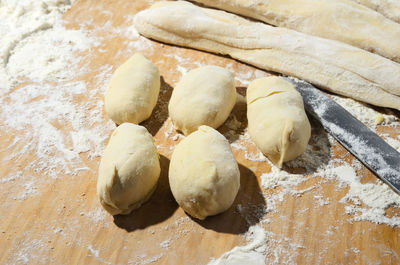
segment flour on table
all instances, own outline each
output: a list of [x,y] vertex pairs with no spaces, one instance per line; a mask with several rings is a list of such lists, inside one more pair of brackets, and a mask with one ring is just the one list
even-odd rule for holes
[[[284,202],[287,196],[297,196],[307,193],[312,193],[315,201],[315,208],[327,207],[333,203],[331,198],[320,193],[322,184],[336,185],[337,190],[349,189],[338,203],[343,203],[350,222],[365,221],[396,227],[400,226],[398,215],[387,216],[386,211],[391,207],[400,208],[400,197],[379,179],[371,183],[362,183],[362,179],[355,171],[363,168],[359,160],[354,160],[351,164],[345,160],[345,157],[335,157],[333,150],[338,143],[332,136],[326,133],[320,125],[313,124],[313,133],[309,144],[304,154],[292,161],[287,162],[283,170],[276,167],[269,162],[260,151],[248,151],[248,146],[253,145],[246,129],[237,136],[239,125],[231,126],[229,119],[226,125],[236,133],[227,133],[234,141],[230,144],[233,149],[242,152],[245,159],[253,162],[268,163],[271,169],[260,176],[261,184],[264,189],[270,189],[279,188],[277,192],[263,197],[266,201],[265,213],[278,214],[278,205]],[[377,132],[376,116],[381,114],[366,105],[350,99],[333,96],[333,98],[370,128]],[[297,248],[280,241],[275,242],[271,238],[266,244],[275,246],[273,251],[268,254],[268,261],[272,260],[272,264],[281,264],[284,259],[289,264],[296,262]],[[235,248],[223,255],[218,262],[209,264],[226,264],[226,260],[233,251],[238,259],[248,260],[247,253],[240,252]],[[390,113],[382,114],[384,118],[384,125],[397,128],[399,124],[398,118]],[[379,133],[390,145],[399,150],[400,136],[391,137],[389,134]],[[246,213],[242,210],[248,206],[239,204],[237,208],[239,213],[246,219]],[[305,188],[299,189],[300,185],[311,179],[318,179],[316,184],[305,184]],[[292,173],[292,169],[297,169],[305,171],[302,173]],[[264,218],[259,223],[268,223],[268,219]],[[327,236],[332,235],[333,231],[327,231]],[[358,254],[357,250],[352,252]]]
[[149,264],[154,263],[161,259],[164,255],[162,252],[161,254],[159,254],[150,258],[146,259],[144,259],[138,264],[142,265],[146,265]]
[[[6,0],[0,2],[0,62],[0,117],[2,121],[0,128],[0,135],[5,138],[5,143],[9,145],[0,149],[6,156],[1,157],[0,162],[14,163],[16,167],[9,170],[7,175],[0,179],[5,193],[11,199],[22,201],[41,194],[41,188],[52,181],[65,175],[74,176],[91,169],[84,160],[100,156],[110,132],[115,127],[111,122],[104,123],[102,96],[112,72],[112,67],[106,65],[94,70],[97,74],[91,84],[79,80],[89,70],[88,65],[91,50],[99,45],[94,34],[87,31],[83,26],[78,29],[66,29],[61,15],[71,7],[73,1],[65,0],[24,0],[18,1]],[[78,104],[77,98],[90,98]],[[33,157],[30,163],[25,162],[28,155]]]
[[256,226],[251,226],[246,234],[246,238],[251,241],[246,245],[242,246],[238,246],[229,251],[225,253],[219,258],[211,261],[207,265],[240,265],[245,264],[260,265],[264,265],[265,263],[267,248],[267,244],[268,240],[266,231],[262,227],[255,225]]
[[388,136],[386,136],[385,139],[385,141],[395,149],[399,152],[400,152],[400,136],[399,136],[396,138],[392,138]]
[[[391,226],[400,226],[400,219],[398,216],[388,217],[386,215],[386,209],[392,206],[400,207],[400,196],[396,193],[387,185],[380,181],[376,184],[372,183],[361,183],[361,178],[356,173],[354,167],[347,165],[341,165],[343,166],[334,167],[326,170],[326,174],[333,175],[340,181],[347,184],[349,188],[348,192],[341,200],[342,203],[346,203],[346,212],[352,215],[354,221],[371,221],[380,224],[385,224]],[[351,202],[354,204],[347,204],[347,202]]]
[[31,261],[34,260],[39,263],[46,264],[46,263],[50,263],[50,258],[45,255],[31,254],[34,252],[39,249],[44,249],[46,245],[44,241],[39,239],[30,240],[26,239],[27,240],[22,240],[21,244],[20,242],[20,247],[16,253],[15,253],[13,258],[13,262],[17,264],[27,264]]
[[160,243],[159,247],[160,245],[160,247],[165,249],[168,250],[171,244],[171,239],[168,239]]
[[90,219],[93,223],[101,223],[106,227],[110,226],[109,225],[109,223],[105,222],[105,221],[108,216],[108,214],[99,206],[92,210],[87,211],[83,212],[83,216],[85,216]]
[[[82,25],[72,29],[65,28],[61,15],[73,5],[70,0],[1,0],[0,5],[0,82],[0,136],[6,139],[6,146],[0,146],[0,162],[17,165],[8,174],[0,178],[0,190],[9,200],[3,202],[3,209],[16,203],[26,203],[31,198],[41,195],[41,188],[60,178],[78,179],[87,172],[95,170],[87,162],[102,154],[106,141],[115,125],[103,116],[103,95],[113,71],[113,65],[104,65],[92,70],[87,64],[94,48],[101,54],[108,51],[99,45],[103,38],[125,37],[124,46],[114,55],[122,61],[132,51],[145,51],[147,55],[155,52],[153,42],[139,35],[134,27],[114,27],[111,22],[104,25],[103,32],[105,36],[96,36]],[[271,257],[274,264],[283,263],[282,255],[288,255],[289,264],[295,263],[296,252],[301,246],[286,238],[275,241],[271,232],[259,225],[271,223],[268,213],[277,214],[279,207],[286,197],[310,193],[316,208],[330,206],[335,202],[327,195],[320,192],[321,184],[329,183],[345,193],[339,203],[343,204],[351,222],[365,221],[388,225],[396,228],[400,227],[400,217],[385,214],[388,208],[400,208],[399,197],[378,179],[371,183],[365,183],[357,170],[363,167],[355,160],[350,163],[341,158],[333,159],[332,149],[339,144],[313,123],[313,136],[305,153],[297,159],[286,164],[284,171],[272,166],[271,171],[261,173],[261,187],[264,191],[274,189],[272,196],[264,194],[267,207],[258,209],[264,216],[258,225],[252,226],[246,234],[250,236],[246,245],[235,247],[209,264],[225,264],[230,261],[245,259],[245,264],[264,264],[265,260]],[[56,234],[70,247],[82,247],[99,262],[111,264],[106,257],[102,257],[103,250],[92,245],[92,238],[78,232],[82,221],[87,221],[90,225],[107,227],[114,224],[99,206],[83,211],[81,216],[66,219],[66,224],[51,224],[48,233]],[[52,257],[47,256],[49,245],[45,239],[33,239],[29,229],[15,240],[6,263],[29,263],[30,259],[42,263],[52,263]],[[249,151],[247,146],[252,145],[247,129],[232,114],[226,124],[232,149],[238,151],[242,159],[257,163],[270,163],[257,149]],[[174,240],[182,239],[197,228],[189,217],[181,217],[171,224],[159,229],[172,231],[174,238],[164,238],[158,247],[165,252],[151,256],[139,252],[131,264],[150,264],[162,259]],[[368,126],[376,131],[375,117],[381,113],[384,118],[383,125],[397,128],[400,124],[398,118],[389,111],[382,113],[354,100],[333,96],[335,100]],[[166,59],[173,60],[177,65],[175,70],[183,75],[186,71],[205,64],[188,58],[182,50],[176,49],[174,54],[165,54]],[[260,70],[248,71],[248,67],[239,67],[236,76],[236,83],[245,86],[255,78],[265,76],[265,72]],[[163,125],[165,137],[174,142],[171,146],[158,146],[171,152],[181,136],[175,132],[168,119]],[[400,151],[400,137],[378,132],[393,147]],[[253,210],[252,205],[237,205],[238,213],[245,216],[247,208]],[[91,83],[84,82],[81,75],[90,72],[95,73]],[[337,223],[324,232],[328,236],[335,235],[338,229]],[[301,168],[305,173],[292,173],[290,168]],[[316,184],[307,185],[309,179],[318,179]],[[60,214],[68,210],[60,206],[56,212]],[[29,163],[25,162],[28,155],[36,158]],[[358,253],[359,249],[349,248],[349,253]],[[133,22],[133,16],[125,18]],[[306,207],[303,214],[309,214]],[[75,99],[85,97],[80,102]],[[382,253],[391,253],[385,249]],[[33,230],[38,227],[32,224]]]
[[[39,172],[46,170],[47,174],[54,178],[62,174],[74,174],[74,168],[83,164],[78,154],[86,152],[91,157],[100,155],[105,141],[108,137],[106,133],[108,129],[97,122],[105,119],[102,114],[102,99],[76,104],[74,98],[88,95],[88,88],[86,83],[82,81],[65,82],[75,78],[85,71],[84,60],[86,55],[76,56],[77,51],[88,54],[94,40],[84,29],[74,30],[65,28],[61,17],[63,12],[69,9],[73,2],[66,0],[57,1],[49,0],[32,1],[34,0],[14,1],[1,1],[0,8],[1,19],[0,26],[0,83],[4,86],[1,90],[1,117],[4,123],[0,128],[1,132],[9,127],[18,132],[14,149],[8,158],[18,161],[28,152],[34,154],[37,158],[37,162],[33,162],[26,168]],[[70,135],[63,135],[59,127],[71,127]],[[29,81],[28,85],[16,87],[16,85]],[[104,89],[104,85],[97,91],[100,95]],[[23,148],[17,145],[24,142]]]
[[2,37],[0,40],[0,84],[2,84],[2,94],[24,80],[30,80],[35,82],[50,81],[59,81],[73,78],[76,71],[79,58],[75,57],[74,53],[78,51],[82,52],[86,50],[90,47],[90,40],[88,39],[84,30],[69,30],[64,27],[61,18],[62,13],[69,9],[72,3],[70,0],[62,0],[58,1],[50,0],[42,0],[38,1],[30,0],[17,1],[7,0],[0,3],[0,16],[2,19],[0,22],[0,34]]
[[298,185],[302,182],[306,180],[301,174],[291,174],[271,164],[271,172],[262,174],[261,177],[261,182],[263,187],[266,188],[274,188],[278,186],[292,187]]
[[390,114],[380,113],[367,105],[367,104],[359,102],[355,100],[335,95],[331,95],[332,99],[335,101],[348,111],[354,116],[366,125],[372,130],[376,131],[377,121],[378,117],[382,117],[383,121],[382,123],[386,125],[392,126],[396,126],[400,125],[400,123],[394,115]]

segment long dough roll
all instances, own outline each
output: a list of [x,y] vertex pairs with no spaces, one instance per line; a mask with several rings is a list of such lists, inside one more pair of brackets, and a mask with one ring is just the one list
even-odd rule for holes
[[398,0],[351,0],[366,6],[382,14],[388,18],[398,23],[400,23],[400,1]]
[[340,41],[381,55],[395,61],[400,62],[400,24],[394,22],[369,8],[351,1],[352,0],[239,0],[193,0],[193,1],[260,20],[273,25],[290,28],[300,32],[316,36]]
[[198,7],[187,2],[177,1],[179,2],[158,2],[149,9],[136,14],[135,25],[138,31],[144,36],[165,42],[221,54],[225,54],[242,61],[264,69],[298,77],[333,92],[375,105],[400,109],[400,89],[400,65],[387,59],[343,43],[307,35],[283,28],[272,27],[261,23],[251,22],[238,16],[221,11]]

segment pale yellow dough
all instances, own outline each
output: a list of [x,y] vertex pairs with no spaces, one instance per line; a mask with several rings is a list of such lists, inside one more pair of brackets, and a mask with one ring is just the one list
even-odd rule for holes
[[139,207],[146,201],[147,201],[155,189],[160,173],[159,157],[151,134],[143,127],[139,125],[128,123],[124,123],[117,127],[114,131],[105,150],[100,163],[97,185],[97,193],[103,207],[112,215],[123,214],[128,214],[133,210]]
[[237,194],[240,184],[240,174],[238,166],[229,144],[225,137],[213,128],[204,125],[180,142],[176,147],[172,155],[169,170],[169,182],[174,197],[183,210],[192,216],[199,219],[204,219],[209,216],[218,214],[228,209],[232,204]]
[[[376,53],[393,60],[400,62],[400,24],[396,23],[371,9],[350,0],[193,0],[197,2],[263,21],[269,24],[293,29],[297,31],[320,37],[336,40]],[[385,1],[388,2],[393,1],[393,5],[399,6],[400,0],[373,0],[375,2]],[[372,0],[358,0],[358,1],[371,3]],[[384,5],[390,10],[388,5]]]
[[209,65],[194,69],[185,74],[174,89],[168,107],[170,116],[176,129],[181,131],[186,135],[197,130],[199,126],[206,125],[217,128],[225,122],[236,102],[236,89],[234,85],[234,75],[229,70],[216,66]]
[[105,107],[108,115],[117,125],[126,122],[137,124],[150,117],[153,110],[157,102],[160,88],[160,75],[156,66],[149,60],[140,53],[136,53],[127,61],[120,66],[114,73],[111,79],[109,86],[106,91],[105,98]]
[[388,18],[398,23],[400,23],[400,1],[398,0],[351,0],[358,3],[359,3],[368,7],[382,14]]
[[292,84],[280,77],[273,76],[256,79],[249,86],[247,90],[247,112],[249,132],[251,138],[260,150],[277,166],[282,167],[283,162],[291,160],[302,154],[306,149],[311,133],[311,127],[304,109],[303,100]]
[[212,9],[202,8],[187,2],[175,1],[171,2],[158,2],[151,8],[135,15],[135,26],[142,35],[165,42],[194,48],[221,54],[225,54],[242,61],[264,69],[291,75],[338,94],[379,106],[394,108],[400,110],[400,65],[388,59],[355,47],[337,41],[315,37],[284,28],[272,27],[263,23],[252,22],[238,16],[222,11]]

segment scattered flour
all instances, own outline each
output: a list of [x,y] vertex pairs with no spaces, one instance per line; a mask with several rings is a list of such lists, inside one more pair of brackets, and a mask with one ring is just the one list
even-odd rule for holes
[[380,113],[369,107],[367,104],[359,102],[350,98],[347,98],[335,95],[331,95],[332,99],[334,100],[348,111],[354,116],[369,127],[372,130],[376,131],[377,123],[377,117],[382,115],[383,119],[383,124],[394,126],[400,125],[399,121],[397,119],[394,115],[390,114],[384,114]]
[[61,26],[39,31],[26,37],[15,46],[10,55],[6,68],[7,72],[14,82],[18,82],[18,79],[28,79],[35,82],[52,81],[56,81],[72,79],[77,71],[78,62],[74,54],[76,52],[82,52],[90,48],[90,41],[87,37],[85,32],[81,30],[67,30]]
[[20,171],[19,170],[16,174],[12,175],[8,176],[10,177],[2,178],[0,181],[0,183],[4,183],[16,181],[18,179],[22,178],[23,176],[22,177],[22,172]]
[[267,248],[267,244],[268,240],[266,231],[262,227],[255,225],[256,226],[251,226],[246,234],[246,238],[251,241],[246,245],[242,246],[238,246],[229,251],[225,253],[219,258],[208,263],[208,265],[240,265],[244,264],[261,265],[265,264]]
[[[296,186],[313,177],[320,177],[323,179],[321,183],[338,181],[337,188],[341,189],[348,188],[347,194],[339,202],[346,204],[346,213],[352,216],[352,220],[357,221],[368,221],[380,224],[385,224],[391,226],[400,226],[400,218],[397,216],[387,217],[386,210],[391,207],[395,207],[400,208],[400,196],[387,185],[377,178],[375,183],[362,183],[360,178],[355,171],[362,166],[357,160],[351,164],[339,159],[333,159],[327,164],[323,164],[313,175],[297,174],[291,174],[274,166],[271,163],[271,172],[261,175],[261,183],[264,188],[268,188],[283,187],[280,192],[271,196],[267,201],[268,211],[275,210],[277,202],[282,202],[285,195],[289,194],[294,195],[304,191],[298,191]],[[331,200],[320,195],[313,196],[321,207],[330,204]],[[309,187],[305,191],[312,190],[321,184],[317,184]]]
[[[60,84],[56,87],[49,84],[27,85],[15,90],[7,95],[0,98],[1,108],[0,116],[4,123],[0,130],[11,128],[19,133],[18,141],[26,143],[21,149],[15,148],[8,159],[18,160],[28,153],[36,156],[37,160],[27,168],[40,172],[46,171],[50,177],[56,178],[63,174],[76,174],[75,169],[85,165],[78,154],[85,152],[91,157],[100,156],[104,147],[105,141],[108,137],[107,133],[111,128],[110,124],[106,127],[95,122],[103,114],[96,109],[103,105],[96,102],[92,102],[77,104],[74,100],[74,96],[84,96],[88,92],[84,82],[75,82],[66,84]],[[61,127],[71,127],[69,138],[56,126],[57,122]],[[25,128],[30,128],[28,132]]]
[[[89,50],[96,46],[96,40],[83,29],[76,30],[65,28],[61,17],[63,12],[70,8],[72,1],[64,0],[42,0],[38,1],[30,0],[15,1],[7,0],[0,3],[0,33],[2,37],[0,41],[0,86],[5,86],[0,88],[0,117],[3,122],[0,126],[0,135],[5,134],[11,130],[18,135],[12,139],[12,144],[8,148],[8,156],[5,161],[22,161],[27,154],[34,155],[37,159],[27,166],[25,170],[29,170],[55,178],[59,177],[64,174],[78,175],[82,168],[87,168],[80,157],[80,153],[87,153],[87,158],[93,158],[101,154],[109,132],[113,127],[112,123],[103,124],[105,119],[102,114],[103,104],[102,99],[98,95],[103,94],[106,81],[112,69],[108,68],[99,68],[99,75],[94,89],[82,81],[72,81],[85,72],[86,67],[84,62],[90,54]],[[90,93],[92,99],[78,104],[76,98],[85,97]],[[69,135],[65,135],[62,128],[68,128]],[[21,174],[17,172],[12,174]]]
[[[351,164],[343,157],[336,157],[333,153],[333,148],[337,143],[332,136],[326,134],[322,128],[314,125],[312,138],[306,152],[295,160],[286,163],[283,170],[276,167],[259,152],[251,153],[245,147],[252,143],[247,130],[244,130],[238,138],[230,144],[232,148],[244,152],[244,158],[253,162],[268,163],[270,167],[270,172],[265,173],[260,176],[262,188],[267,189],[281,188],[276,192],[265,198],[266,202],[265,212],[277,213],[278,205],[285,201],[285,196],[297,196],[320,188],[321,184],[328,183],[332,185],[337,184],[336,188],[341,190],[347,189],[346,195],[339,201],[345,205],[346,212],[350,217],[350,221],[367,221],[379,224],[384,224],[394,227],[400,227],[400,216],[387,216],[386,211],[391,207],[400,208],[400,196],[378,179],[373,183],[362,183],[362,179],[356,173],[356,169],[361,169],[363,165],[356,159]],[[353,100],[334,96],[332,97],[370,128],[377,131],[376,116],[381,113]],[[281,264],[283,255],[290,260],[289,265],[296,262],[295,256],[297,252],[281,242],[274,242],[279,245],[270,255],[276,259],[267,259],[272,264]],[[316,207],[326,207],[332,203],[332,199],[316,192],[314,196]],[[247,253],[242,253],[235,248],[223,255],[217,264],[228,264],[225,259],[235,250],[235,255],[248,261]],[[392,137],[385,134],[380,134],[388,143],[398,150],[400,149],[400,136]],[[393,127],[398,127],[398,118],[390,114],[383,114],[385,125]],[[321,179],[315,184],[307,185],[303,190],[299,190],[298,186],[313,178]],[[290,173],[295,168],[302,168],[304,173]],[[241,209],[247,206],[237,205],[239,213],[243,215]],[[235,128],[241,128],[240,124],[235,124]],[[353,253],[358,254],[357,249]],[[330,235],[328,230],[326,235]]]
[[336,176],[338,180],[348,185],[349,189],[348,193],[341,200],[342,203],[350,202],[354,203],[346,206],[346,212],[354,216],[353,219],[356,221],[371,221],[380,224],[385,224],[391,226],[400,226],[400,217],[396,216],[390,217],[386,217],[386,210],[390,207],[400,207],[400,196],[392,190],[389,186],[378,180],[377,179],[377,184],[371,183],[361,183],[361,178],[356,173],[355,169],[349,165],[344,165],[336,167],[330,168],[325,171],[326,174]]
[[90,211],[83,212],[83,215],[89,218],[92,222],[97,223],[101,223],[106,226],[108,226],[108,223],[104,221],[107,219],[105,218],[109,215],[100,207],[98,207]]
[[261,175],[261,182],[263,187],[266,188],[274,188],[278,186],[289,187],[293,187],[298,185],[307,179],[303,178],[303,174],[291,174],[271,164],[271,172],[265,173]]
[[74,56],[75,52],[87,50],[90,46],[90,40],[88,39],[84,30],[69,30],[64,28],[61,16],[64,12],[70,8],[72,1],[68,0],[61,0],[57,1],[51,0],[22,0],[18,1],[10,0],[5,0],[0,2],[0,34],[2,37],[0,40],[0,83],[2,87],[1,94],[8,92],[19,83],[27,79],[35,82],[48,81],[56,81],[73,78],[78,66],[77,63],[81,59]]
[[143,260],[138,264],[142,265],[146,265],[149,264],[154,263],[161,259],[164,255],[162,252],[161,254],[159,254],[150,258],[146,259],[147,260]]
[[170,240],[172,239],[168,239],[160,243],[160,247],[163,248],[167,249],[168,250],[170,246],[172,241]]
[[260,152],[259,152],[254,155],[255,154],[250,154],[249,152],[245,152],[245,158],[250,161],[255,162],[264,162],[268,161],[266,157]]
[[16,200],[25,200],[28,198],[33,196],[38,193],[37,187],[35,182],[31,180],[32,181],[25,181],[22,186],[23,187],[21,195],[13,198]]
[[[343,189],[348,187],[347,195],[339,202],[346,204],[346,213],[352,216],[352,220],[357,221],[368,221],[380,224],[385,224],[391,226],[400,226],[400,219],[398,216],[386,217],[386,210],[391,207],[400,208],[400,196],[394,192],[391,188],[378,179],[376,179],[376,183],[361,183],[361,178],[356,175],[355,169],[361,168],[361,164],[357,160],[351,164],[339,158],[332,159],[334,156],[332,146],[337,144],[335,140],[324,132],[322,128],[313,128],[313,135],[305,153],[296,159],[285,164],[283,171],[275,166],[259,152],[254,155],[248,152],[245,147],[251,141],[246,130],[236,141],[231,144],[232,148],[244,151],[244,157],[248,160],[254,162],[262,162],[266,161],[270,166],[270,172],[264,173],[260,177],[263,188],[270,189],[281,187],[279,192],[270,196],[266,199],[268,207],[266,209],[267,212],[275,211],[278,202],[284,202],[284,196],[289,195],[297,195],[315,189],[322,183],[329,181],[333,183],[337,181],[337,187]],[[339,103],[368,126],[372,129],[376,127],[375,116],[379,113],[354,100],[333,96]],[[323,179],[320,183],[310,186],[304,190],[298,190],[298,186],[308,180],[319,176]],[[400,151],[400,135],[395,138],[383,135],[386,141],[396,149]],[[389,126],[398,126],[398,122],[395,116],[385,114],[385,120]],[[317,204],[322,207],[331,203],[330,198],[325,198],[320,195],[316,195]],[[305,173],[289,173],[292,168],[301,168],[305,170]]]
[[[89,69],[88,65],[92,50],[98,46],[95,35],[82,27],[78,29],[66,29],[61,15],[71,7],[73,1],[65,0],[1,0],[0,5],[0,110],[0,134],[5,140],[6,146],[0,146],[0,164],[16,165],[7,169],[8,174],[0,177],[0,189],[7,199],[2,207],[8,207],[8,203],[14,199],[14,204],[32,197],[41,196],[41,188],[47,186],[55,179],[68,175],[73,176],[92,169],[88,166],[87,161],[99,156],[103,151],[105,142],[114,126],[103,115],[103,103],[102,96],[112,72],[112,67],[107,65],[94,69]],[[45,264],[55,263],[48,254],[49,245],[31,238],[31,234],[26,230],[25,241],[18,242],[15,247],[18,251],[11,252],[17,255],[10,263],[26,264],[32,261]],[[104,214],[94,211],[86,214],[94,222],[99,222],[104,219]],[[89,84],[80,80],[89,71],[94,72],[95,76]],[[76,225],[75,222],[69,222],[69,226]]]
[[46,264],[51,263],[50,261],[50,257],[49,257],[45,255],[39,255],[45,253],[41,253],[44,248],[45,244],[42,240],[37,239],[31,240],[26,239],[22,239],[19,244],[12,261],[10,261],[10,263],[19,264],[28,264],[33,260],[34,260],[38,263]]
[[390,145],[399,152],[400,152],[400,136],[398,136],[397,139],[396,139],[389,137],[385,137],[385,139],[388,143]]
[[112,263],[107,261],[100,257],[100,251],[96,249],[91,245],[90,244],[87,248],[92,255],[95,259],[103,264],[112,265]]
[[[84,161],[101,155],[107,138],[115,125],[111,122],[104,123],[102,95],[113,70],[112,66],[106,65],[99,68],[92,84],[80,81],[80,76],[88,71],[87,61],[91,50],[99,46],[99,39],[83,27],[79,29],[65,29],[61,15],[73,5],[71,0],[1,0],[0,5],[0,97],[0,135],[10,137],[9,145],[1,148],[0,152],[9,154],[2,162],[22,164],[28,153],[36,158],[33,162],[1,178],[0,183],[5,186],[20,186],[21,193],[9,193],[14,200],[25,200],[40,193],[41,179],[56,179],[66,174],[73,175],[92,170]],[[314,129],[312,139],[305,153],[297,159],[286,164],[283,170],[275,167],[259,152],[248,152],[246,148],[251,142],[247,128],[240,132],[242,125],[233,114],[225,125],[229,129],[227,136],[233,149],[243,152],[244,159],[258,163],[269,163],[271,171],[260,176],[263,189],[277,189],[274,194],[265,198],[267,207],[262,211],[275,212],[279,203],[284,201],[285,196],[295,196],[315,189],[322,183],[337,183],[337,189],[349,189],[341,200],[352,221],[368,221],[400,228],[400,218],[396,216],[386,216],[386,210],[390,207],[400,207],[400,197],[379,180],[373,183],[362,183],[362,179],[355,171],[359,167],[355,162],[351,164],[341,159],[333,160],[332,147],[338,144],[320,128]],[[267,253],[276,259],[274,264],[279,264],[283,250],[278,248],[269,253],[267,233],[260,225],[253,225],[246,234],[249,244],[234,248],[208,264],[265,264]],[[377,130],[376,117],[381,113],[351,99],[333,96],[331,97],[373,130]],[[128,40],[124,43],[129,50],[153,52],[151,41],[140,36],[134,27],[118,28],[109,23],[103,26],[110,29],[109,34],[125,36]],[[47,249],[43,241],[27,239],[18,245],[14,262],[27,263],[34,258],[37,262],[50,263],[48,256],[31,254],[37,250]],[[184,57],[178,49],[176,54],[164,56],[177,62],[176,70],[182,75],[193,68],[204,64]],[[264,76],[265,72],[259,70],[245,71],[240,69],[236,74],[236,81],[241,85],[248,85],[252,79]],[[164,230],[175,229],[177,239],[191,232],[182,228],[183,224],[187,225],[193,222],[187,217],[181,217]],[[95,224],[104,223],[106,215],[100,207],[82,214]],[[383,114],[383,124],[393,127],[400,126],[398,119],[393,114]],[[101,252],[87,242],[86,249],[101,263],[112,264],[99,256]],[[161,254],[151,257],[141,255],[139,264],[149,264],[159,261],[165,254]],[[317,193],[314,197],[317,207],[326,207],[332,200]],[[165,137],[175,141],[183,137],[174,131],[172,125],[163,132]],[[393,137],[382,135],[395,149],[400,150],[400,136]],[[297,186],[312,178],[321,178],[320,182],[299,190]],[[168,239],[160,243],[159,247],[168,250],[172,241]],[[301,168],[305,173],[291,173],[291,168]],[[56,228],[53,233],[66,235],[61,228]],[[44,178],[24,174],[31,171]],[[327,235],[334,234],[334,228],[329,228]],[[126,51],[121,49],[116,56],[124,55]],[[259,223],[269,223],[270,219],[263,219]],[[292,244],[288,249],[303,247]],[[352,253],[359,253],[358,249],[352,248]],[[239,211],[247,205],[238,205]],[[84,96],[87,100],[76,100]],[[133,21],[133,16],[125,19]],[[168,150],[172,151],[174,146],[170,146]],[[276,244],[285,244],[280,241]]]

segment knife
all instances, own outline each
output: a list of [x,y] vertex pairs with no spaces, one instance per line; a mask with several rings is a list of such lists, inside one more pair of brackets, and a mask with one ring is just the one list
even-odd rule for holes
[[400,195],[400,153],[388,144],[376,134],[337,103],[321,91],[305,81],[290,77],[283,77],[293,84],[303,97],[305,108],[309,114],[321,123],[325,130],[337,140],[351,153],[383,181]]

